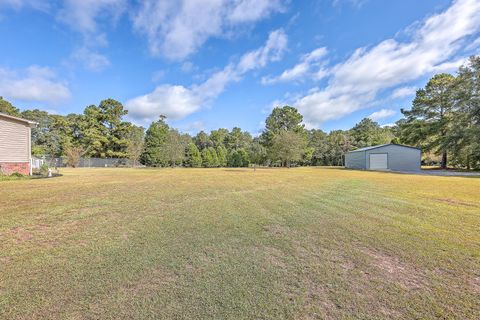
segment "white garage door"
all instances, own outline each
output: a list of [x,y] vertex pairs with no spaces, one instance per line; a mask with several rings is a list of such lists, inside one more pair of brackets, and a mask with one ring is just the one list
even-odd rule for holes
[[387,169],[388,167],[388,155],[386,154],[370,154],[370,169],[373,170],[378,170]]

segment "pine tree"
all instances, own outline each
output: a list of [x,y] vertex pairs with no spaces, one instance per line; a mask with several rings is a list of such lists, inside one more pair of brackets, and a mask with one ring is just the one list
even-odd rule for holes
[[191,167],[201,167],[202,165],[202,155],[195,144],[191,142],[187,145],[186,152],[186,166]]
[[222,145],[218,147],[217,146],[216,151],[218,159],[218,166],[223,167],[227,166],[227,149],[223,146]]
[[143,153],[141,157],[141,162],[146,165],[151,166],[168,166],[168,158],[167,160],[164,153],[162,150],[164,146],[169,132],[169,128],[165,121],[165,117],[162,116],[158,121],[152,123],[146,132],[145,139],[145,148]]

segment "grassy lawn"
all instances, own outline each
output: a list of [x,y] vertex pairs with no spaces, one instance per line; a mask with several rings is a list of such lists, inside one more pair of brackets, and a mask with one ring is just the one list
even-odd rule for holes
[[292,169],[214,169],[62,169],[62,178],[0,181],[0,319],[373,319],[432,319],[443,318],[480,319],[480,178],[420,176],[320,168]]

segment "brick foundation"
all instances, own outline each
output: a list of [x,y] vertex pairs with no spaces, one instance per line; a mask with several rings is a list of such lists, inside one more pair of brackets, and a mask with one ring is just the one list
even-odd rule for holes
[[30,173],[30,163],[28,162],[14,162],[16,163],[8,162],[0,162],[0,170],[1,174],[8,175],[10,175],[16,172],[25,175],[29,175]]

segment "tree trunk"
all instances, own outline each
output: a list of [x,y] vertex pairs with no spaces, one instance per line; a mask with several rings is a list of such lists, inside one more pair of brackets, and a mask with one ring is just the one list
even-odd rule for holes
[[441,168],[443,169],[447,169],[447,151],[443,151],[442,155]]

